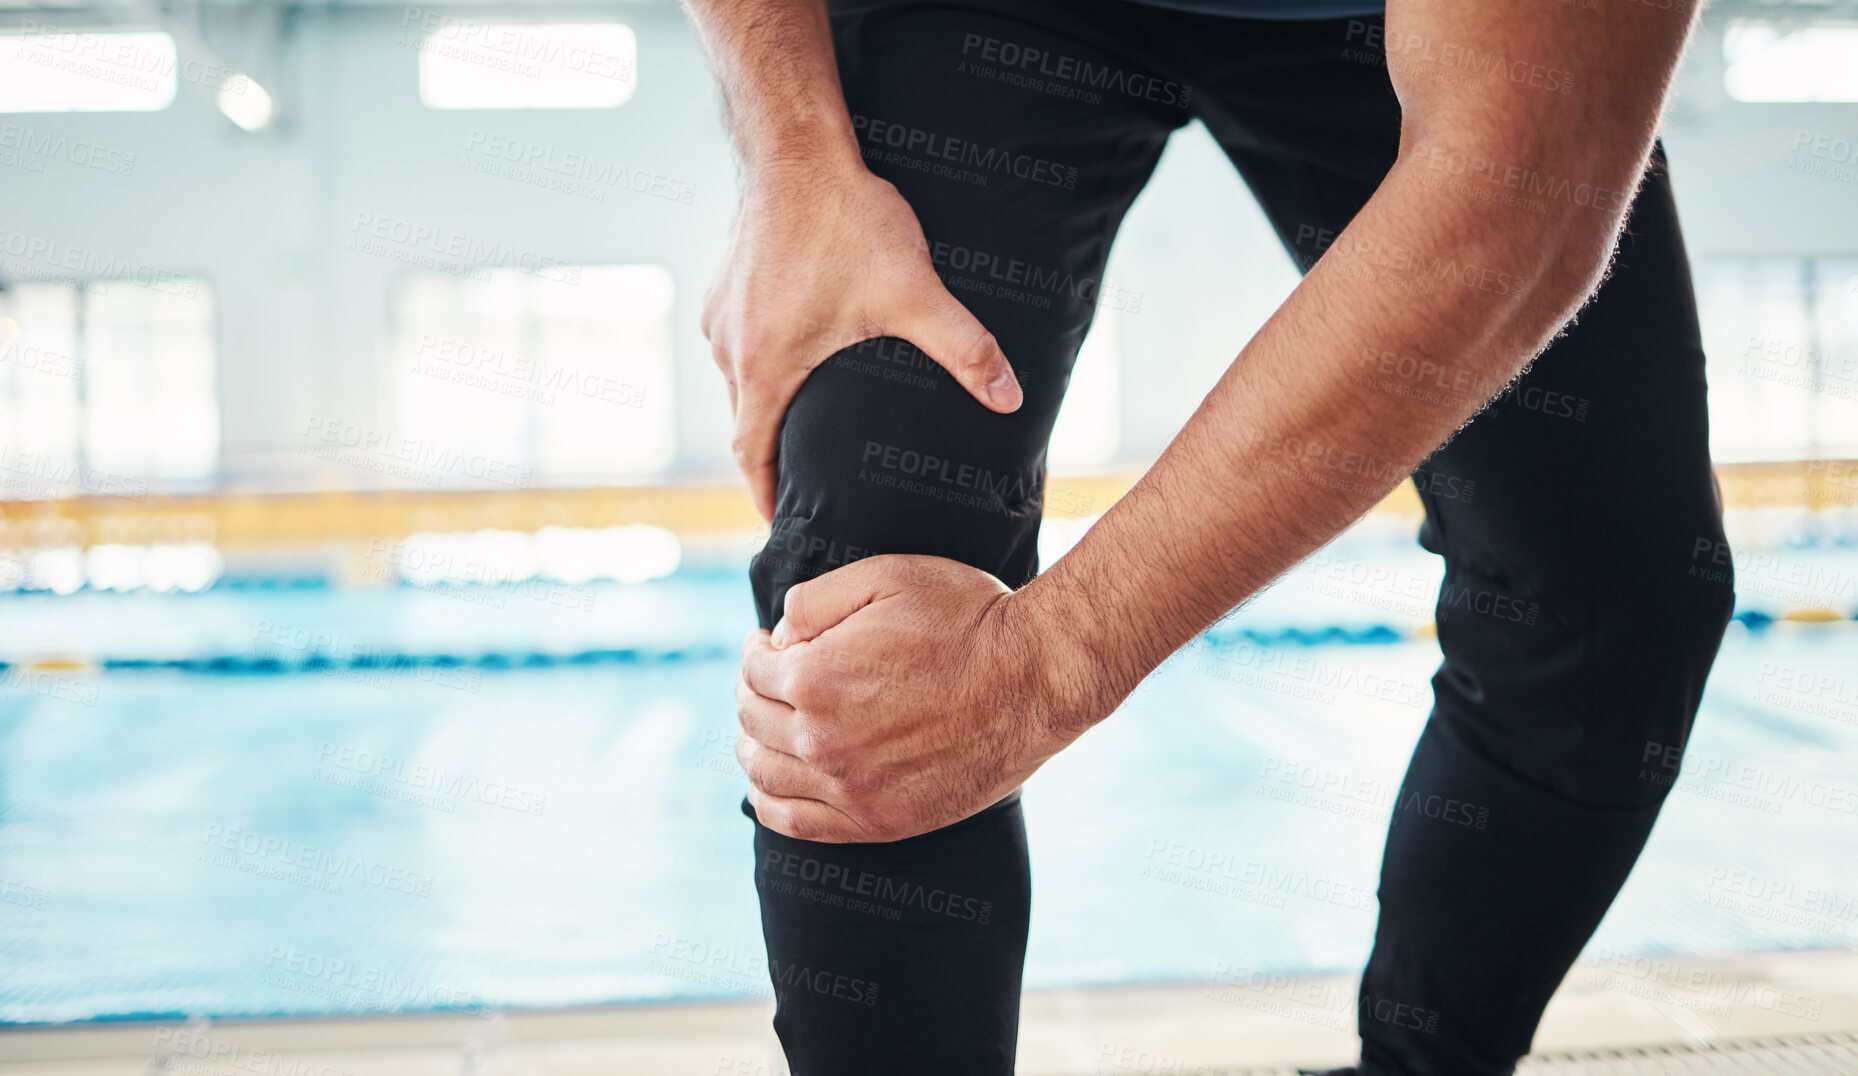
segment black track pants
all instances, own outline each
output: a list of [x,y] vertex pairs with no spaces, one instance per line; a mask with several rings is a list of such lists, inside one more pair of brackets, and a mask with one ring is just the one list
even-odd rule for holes
[[[1379,891],[1382,912],[1359,1006],[1364,1072],[1461,1076],[1506,1073],[1527,1049],[1544,1005],[1625,879],[1667,791],[1733,600],[1711,557],[1723,535],[1708,459],[1703,360],[1688,268],[1660,151],[1639,194],[1615,264],[1596,300],[1521,380],[1414,474],[1428,515],[1420,539],[1448,565],[1436,613],[1444,662],[1433,681],[1437,699],[1394,810]],[[873,553],[926,553],[959,559],[1021,586],[1035,574],[1046,442],[1094,308],[1136,301],[1101,282],[1111,240],[1174,129],[1198,118],[1225,149],[1301,267],[1320,257],[1392,165],[1400,123],[1373,19],[1266,22],[1201,16],[1103,0],[835,3],[833,21],[842,83],[869,169],[896,185],[917,212],[944,283],[996,336],[1021,377],[1026,403],[1015,415],[991,414],[909,343],[884,337],[841,350],[802,386],[784,422],[774,532],[750,569],[762,626],[773,626],[787,587]],[[1015,801],[941,831],[891,845],[815,845],[756,828],[756,879],[778,1007],[775,1025],[796,1075],[1011,1073],[1031,894],[1023,823]],[[1362,356],[1362,373],[1391,391],[1436,391],[1394,357]],[[1506,283],[1482,273],[1416,273],[1407,266],[1389,280],[1494,289]]]

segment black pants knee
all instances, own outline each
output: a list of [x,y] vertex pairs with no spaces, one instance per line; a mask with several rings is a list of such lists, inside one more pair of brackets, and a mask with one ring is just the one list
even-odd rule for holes
[[[791,839],[755,823],[756,881],[777,1008],[775,1027],[795,1076],[829,1076],[870,1072],[1011,1074],[1014,1062],[1020,985],[1030,912],[1030,880],[1022,815],[1015,799],[940,831],[892,844],[824,844]],[[769,540],[750,567],[762,625],[778,621],[784,594],[794,584],[873,553],[927,553],[959,559],[1021,584],[1035,572],[1043,455],[1028,419],[990,413],[906,342],[884,338],[842,352],[812,374],[793,403],[783,432],[776,518]]]
[[[1108,107],[1031,95],[1003,108],[1001,84],[963,70],[963,45],[976,35],[1056,50],[1082,47],[1047,28],[983,10],[908,4],[837,7],[833,21],[841,79],[870,170],[898,187],[924,227],[930,257],[947,287],[996,337],[1020,380],[1025,402],[1014,415],[993,414],[910,342],[881,337],[843,349],[812,373],[788,408],[779,443],[776,519],[749,572],[761,625],[773,627],[789,587],[871,554],[914,553],[959,559],[1018,587],[1035,575],[1047,446],[1075,357],[1094,315],[1111,238],[1158,158],[1168,133],[1188,118],[1183,109],[1136,98]],[[1020,806],[1012,798],[954,826],[892,845],[829,845],[795,841],[756,824],[756,879],[777,1006],[775,1027],[796,1076],[891,1074],[1011,1076],[1030,906],[1030,878]],[[816,987],[841,976],[870,985],[859,1002]],[[940,157],[952,139],[981,151],[967,167]]]

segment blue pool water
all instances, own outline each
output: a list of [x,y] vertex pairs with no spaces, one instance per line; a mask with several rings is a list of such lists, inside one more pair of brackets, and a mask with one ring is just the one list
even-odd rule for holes
[[[37,1022],[132,1017],[292,1015],[767,996],[733,743],[732,653],[752,617],[733,568],[577,593],[319,589],[5,599],[0,658],[260,655],[300,668],[306,653],[452,655],[460,665],[331,662],[315,671],[223,676],[158,668],[6,681],[0,711],[0,1021]],[[1368,952],[1385,808],[1423,718],[1436,647],[1408,630],[1427,619],[1433,558],[1399,549],[1363,554],[1380,574],[1306,568],[1220,629],[1275,635],[1294,625],[1391,626],[1405,640],[1381,645],[1198,645],[1175,656],[1123,709],[1032,780],[1026,801],[1036,877],[1028,986],[1207,979],[1217,964],[1278,971],[1350,971]],[[1594,950],[1693,954],[1853,945],[1858,930],[1858,636],[1850,624],[1733,631],[1718,665],[1682,781]],[[524,661],[596,650],[623,657],[531,669]]]

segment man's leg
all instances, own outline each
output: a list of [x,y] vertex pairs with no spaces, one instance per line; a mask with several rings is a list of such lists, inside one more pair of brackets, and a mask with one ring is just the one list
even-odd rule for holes
[[[1703,356],[1688,268],[1660,149],[1637,201],[1609,277],[1593,302],[1522,378],[1415,473],[1428,512],[1421,542],[1447,559],[1437,618],[1444,663],[1434,680],[1436,704],[1393,808],[1381,879],[1379,927],[1359,999],[1364,1075],[1471,1076],[1507,1073],[1527,1050],[1544,1007],[1629,873],[1668,790],[1733,600],[1727,582],[1710,582],[1723,535],[1708,453]],[[1248,26],[1244,48],[1228,49],[1201,109],[1303,269],[1321,255],[1393,163],[1399,107],[1366,46],[1374,19]],[[1476,389],[1411,355],[1360,355],[1362,380],[1390,393],[1464,393]],[[1393,275],[1387,286],[1414,287],[1420,274]],[[1475,197],[1478,178],[1446,175]]]
[[[1024,385],[1025,405],[1013,415],[992,414],[910,344],[888,337],[847,346],[812,374],[790,406],[780,441],[776,520],[750,572],[761,625],[773,627],[789,587],[870,554],[935,554],[983,568],[1016,587],[1035,574],[1046,446],[1075,355],[1089,325],[1112,235],[1185,111],[1133,96],[1046,93],[1011,75],[1025,50],[1125,68],[1128,64],[1041,24],[977,9],[880,3],[835,7],[834,28],[841,78],[868,168],[896,185],[917,213],[944,283],[996,337]],[[1023,819],[1016,798],[948,828],[892,844],[836,845],[793,840],[756,824],[756,878],[777,1009],[774,1025],[796,1076],[930,1073],[1010,1076],[1031,899]],[[857,339],[857,326],[820,326],[831,340]],[[882,773],[847,773],[846,781],[883,781]]]
[[[1422,542],[1447,560],[1436,620],[1445,661],[1433,680],[1436,703],[1397,800],[1382,869],[1381,918],[1363,986],[1364,1073],[1506,1073],[1528,1048],[1544,1007],[1624,882],[1671,785],[1734,599],[1713,555],[1726,548],[1708,454],[1704,364],[1687,264],[1661,150],[1638,196],[1609,279],[1572,328],[1505,394],[1416,474],[1428,511]],[[1472,805],[1477,824],[1464,826],[1434,810],[1453,801]],[[1429,1011],[1425,1021],[1400,1020],[1401,1004]]]

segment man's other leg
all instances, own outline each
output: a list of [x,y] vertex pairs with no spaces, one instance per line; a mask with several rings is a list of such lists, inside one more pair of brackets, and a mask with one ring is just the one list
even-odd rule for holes
[[[1724,541],[1708,453],[1703,357],[1687,262],[1660,150],[1638,199],[1611,273],[1595,300],[1522,378],[1414,474],[1428,513],[1421,542],[1447,559],[1437,618],[1444,664],[1434,679],[1436,703],[1395,803],[1382,869],[1380,924],[1358,1002],[1364,1076],[1478,1076],[1508,1072],[1527,1049],[1544,1007],[1623,883],[1667,793],[1733,600],[1715,555]],[[1198,106],[1302,268],[1308,269],[1366,200],[1395,157],[1400,110],[1368,46],[1378,19],[1253,25],[1201,81],[1212,88]],[[1358,356],[1364,381],[1399,394],[1476,391],[1407,355]]]
[[[1434,678],[1435,706],[1399,793],[1382,868],[1380,922],[1362,990],[1363,1073],[1505,1074],[1528,1049],[1543,1009],[1623,884],[1671,787],[1734,597],[1715,555],[1726,547],[1709,457],[1704,361],[1686,258],[1661,149],[1637,198],[1609,278],[1576,322],[1513,387],[1415,474],[1428,512],[1421,541],[1447,561],[1436,617],[1445,661]],[[1427,1011],[1424,1020],[1398,1019],[1402,1005]],[[1441,804],[1467,805],[1454,819]]]
[[[1013,65],[1028,52],[1098,64],[1128,65],[1043,24],[980,10],[884,3],[834,9],[840,75],[868,168],[897,186],[916,212],[944,283],[996,337],[1023,383],[1025,405],[1011,416],[991,413],[913,346],[894,337],[866,340],[840,350],[802,385],[786,417],[780,442],[776,520],[750,571],[761,624],[774,625],[789,587],[865,556],[887,553],[940,554],[985,569],[1016,587],[1033,577],[1043,496],[1045,450],[1075,355],[1092,318],[1111,238],[1185,111],[1129,96],[1054,93],[1029,85]],[[796,1076],[930,1073],[1011,1074],[1030,904],[1029,869],[1020,807],[1014,799],[942,830],[892,844],[834,845],[793,840],[756,824],[756,878],[777,1009],[774,1025]],[[856,340],[858,326],[820,326],[834,341]],[[882,781],[884,775],[851,773],[844,779]]]

